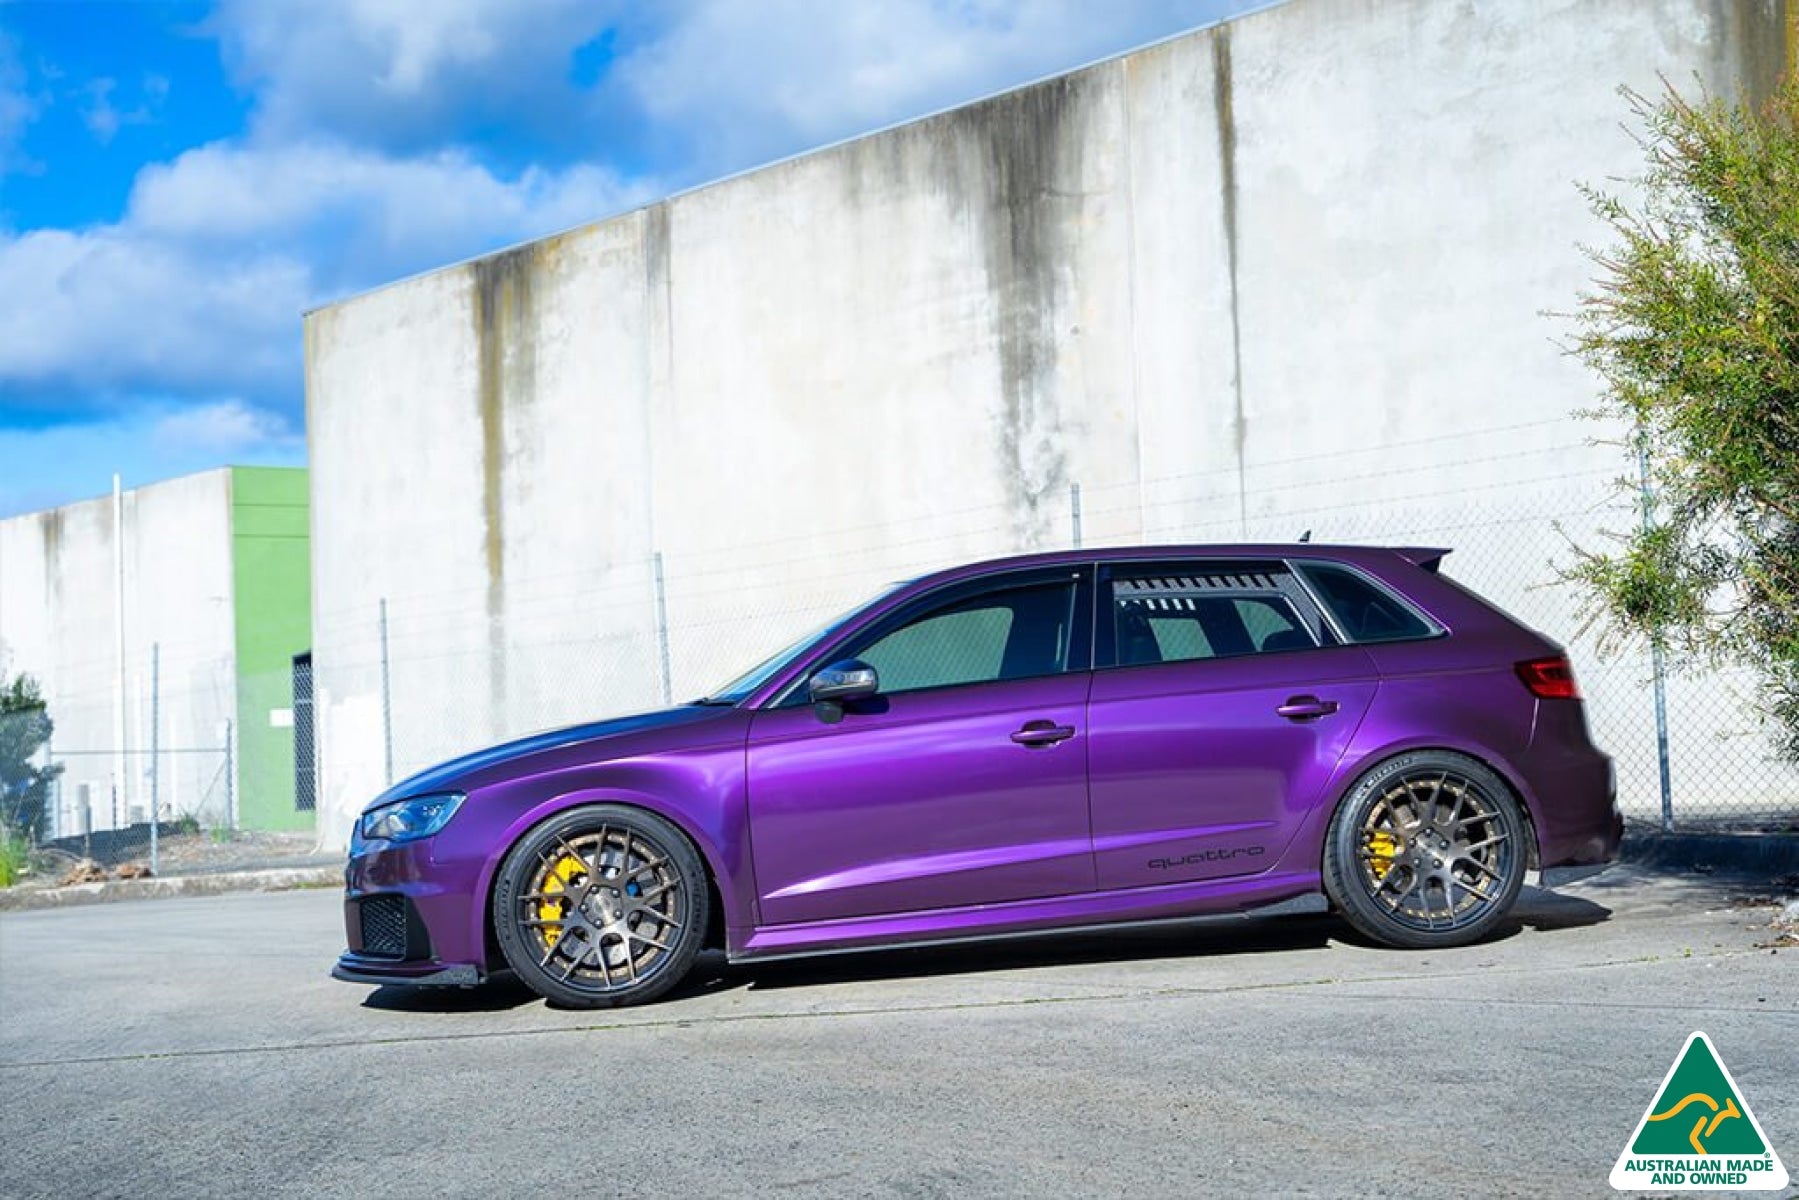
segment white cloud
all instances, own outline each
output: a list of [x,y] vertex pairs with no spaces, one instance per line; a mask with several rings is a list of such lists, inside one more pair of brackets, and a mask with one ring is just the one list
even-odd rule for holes
[[72,395],[87,409],[105,407],[105,396],[142,394],[243,395],[297,399],[300,390],[301,312],[313,303],[401,275],[597,218],[649,193],[597,168],[533,169],[512,180],[501,179],[457,151],[409,160],[330,144],[256,147],[221,142],[141,172],[127,212],[119,223],[79,231],[39,230],[0,238],[0,391],[39,393],[41,405]]
[[260,0],[221,0],[211,20],[239,80],[257,93],[259,133],[278,138],[330,135],[392,148],[417,149],[461,134],[471,119],[565,121],[576,90],[569,77],[569,56],[607,29],[623,5],[609,0]]
[[236,397],[169,412],[157,419],[149,434],[153,443],[162,453],[173,454],[195,451],[227,457],[240,452],[298,448],[304,440],[283,417],[267,409],[255,408]]
[[559,171],[531,167],[514,179],[502,179],[458,149],[405,159],[337,143],[310,142],[268,146],[218,143],[185,153],[171,163],[144,168],[134,185],[126,222],[145,233],[186,242],[293,244],[299,239],[330,257],[353,259],[355,265],[320,263],[333,275],[361,276],[362,284],[380,281],[383,272],[408,271],[596,219],[648,198],[653,191],[647,183],[627,181],[602,168],[578,165]]
[[43,99],[32,91],[29,77],[20,58],[16,40],[0,29],[0,176],[4,175],[15,163],[17,147],[28,125],[36,119],[42,107]]
[[110,77],[98,77],[90,80],[75,94],[85,99],[80,111],[84,123],[101,146],[109,145],[122,126],[150,124],[155,118],[154,109],[159,108],[167,92],[167,80],[159,76],[149,75],[144,78],[137,105],[122,110],[113,102],[119,81]]
[[116,390],[256,387],[294,358],[281,343],[297,337],[298,315],[309,294],[306,266],[283,254],[227,260],[147,235],[126,225],[79,232],[44,230],[0,236],[0,329],[0,391],[34,387],[79,395]]

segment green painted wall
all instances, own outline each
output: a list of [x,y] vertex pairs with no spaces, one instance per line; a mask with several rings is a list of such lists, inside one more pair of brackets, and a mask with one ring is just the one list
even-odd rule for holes
[[237,674],[238,822],[241,828],[260,830],[311,829],[315,814],[295,809],[293,733],[291,726],[272,723],[271,713],[292,711],[292,656],[309,648],[311,635],[308,476],[304,468],[232,468],[231,495]]

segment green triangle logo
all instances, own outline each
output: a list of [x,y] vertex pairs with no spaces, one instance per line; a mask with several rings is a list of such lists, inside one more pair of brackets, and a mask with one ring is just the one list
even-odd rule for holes
[[1618,1189],[1717,1190],[1775,1190],[1787,1186],[1786,1170],[1709,1038],[1701,1031],[1689,1036],[1613,1169],[1610,1182]]

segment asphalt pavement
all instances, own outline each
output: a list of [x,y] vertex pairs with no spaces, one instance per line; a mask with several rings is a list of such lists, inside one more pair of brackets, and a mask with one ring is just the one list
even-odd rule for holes
[[1045,1196],[1612,1196],[1606,1176],[1689,1032],[1708,1032],[1789,1171],[1799,1176],[1799,947],[1769,924],[1779,909],[1750,885],[1624,867],[1556,893],[1528,891],[1514,924],[1492,942],[1451,952],[1395,952],[1360,945],[1331,917],[1236,920],[1197,928],[811,960],[741,970],[713,962],[669,1001],[600,1014],[549,1009],[513,983],[450,992],[370,989],[326,978],[343,938],[336,895],[322,891],[192,897],[0,914],[0,1196],[542,1196],[546,1195]]

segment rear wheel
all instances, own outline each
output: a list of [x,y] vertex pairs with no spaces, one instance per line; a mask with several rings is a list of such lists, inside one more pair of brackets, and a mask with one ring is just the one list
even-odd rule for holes
[[1325,889],[1345,919],[1364,936],[1403,949],[1459,946],[1482,938],[1510,911],[1521,888],[1528,861],[1528,828],[1511,790],[1495,772],[1472,758],[1449,752],[1426,751],[1406,754],[1379,765],[1356,784],[1334,815],[1326,841],[1323,866]]
[[686,975],[705,940],[708,905],[706,874],[697,852],[677,828],[656,815],[626,806],[598,805],[567,811],[532,830],[511,849],[501,867],[495,890],[493,918],[498,941],[509,965],[523,982],[551,1002],[569,1007],[600,1008],[647,1002],[665,993]]

